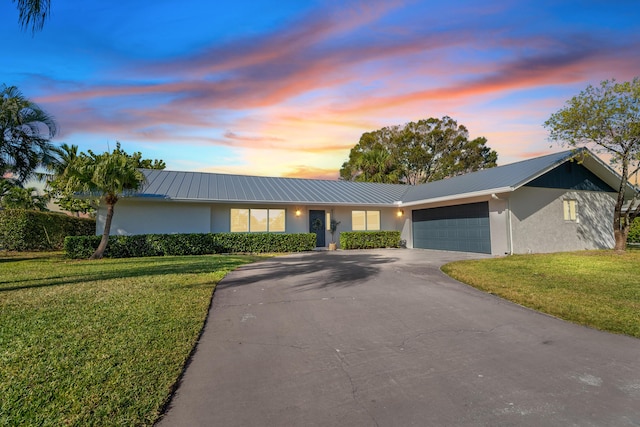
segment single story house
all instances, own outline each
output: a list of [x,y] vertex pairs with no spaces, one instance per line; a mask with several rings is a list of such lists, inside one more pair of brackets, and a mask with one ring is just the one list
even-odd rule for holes
[[[323,180],[235,175],[212,173],[145,170],[146,182],[141,190],[121,198],[116,207],[111,229],[111,234],[253,232],[286,233],[316,232],[318,247],[326,246],[330,240],[328,228],[331,218],[340,221],[337,231],[374,230],[399,230],[408,247],[497,254],[553,252],[614,247],[612,218],[620,176],[600,159],[586,150],[570,150],[416,186]],[[100,207],[97,217],[97,232],[101,235],[107,209]],[[635,190],[629,186],[629,196]]]

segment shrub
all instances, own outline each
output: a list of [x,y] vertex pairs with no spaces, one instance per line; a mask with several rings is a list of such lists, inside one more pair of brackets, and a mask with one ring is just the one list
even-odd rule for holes
[[640,243],[640,217],[636,217],[638,218],[635,218],[631,225],[628,236],[627,241],[629,243]]
[[342,232],[340,235],[340,245],[342,249],[359,249],[382,248],[396,248],[400,246],[400,231],[353,231],[351,232]]
[[44,212],[16,209],[0,210],[0,249],[19,251],[42,250],[50,250],[63,249],[65,236],[83,236],[94,235],[96,227],[95,220],[72,217],[58,213]]
[[[259,253],[296,252],[314,250],[316,242],[314,233],[284,234],[260,233],[206,233],[202,234],[154,234],[123,236],[110,236],[104,256],[114,258],[177,255],[197,255],[221,253]],[[64,249],[67,257],[76,259],[81,258],[87,258],[96,250],[102,236],[91,236],[89,237],[70,237],[64,240]]]

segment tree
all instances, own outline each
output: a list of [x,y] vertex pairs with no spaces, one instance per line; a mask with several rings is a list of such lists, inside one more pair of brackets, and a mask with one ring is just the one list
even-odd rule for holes
[[43,174],[47,181],[48,194],[62,210],[73,213],[78,217],[80,213],[89,214],[93,214],[97,207],[99,200],[88,197],[78,197],[72,192],[66,192],[64,187],[65,179],[73,170],[79,157],[78,146],[64,143],[59,147],[52,147],[53,159],[47,166],[47,174]]
[[350,151],[349,160],[343,164],[340,173],[341,179],[357,181],[416,184],[438,180],[496,166],[497,153],[486,146],[487,140],[483,137],[469,140],[468,130],[446,115],[443,119],[432,118],[384,128],[363,134],[358,144]]
[[17,3],[17,7],[19,14],[19,23],[24,30],[30,26],[33,33],[42,29],[45,21],[49,17],[50,11],[50,0],[13,0],[14,3]]
[[143,159],[141,151],[136,152],[131,155],[127,154],[124,150],[121,149],[121,143],[118,141],[116,141],[116,150],[115,148],[113,154],[120,154],[131,158],[134,163],[136,168],[147,169],[165,170],[166,166],[165,161],[158,159]]
[[105,220],[105,225],[99,246],[90,258],[95,259],[102,258],[108,243],[111,225],[114,213],[114,206],[123,195],[130,191],[134,191],[141,187],[145,180],[143,173],[137,168],[138,164],[132,157],[123,152],[118,144],[117,149],[110,153],[95,154],[89,149],[88,154],[80,153],[74,161],[66,168],[64,173],[57,176],[52,180],[52,185],[63,194],[81,193],[88,197],[97,197],[106,205],[107,213]]
[[54,137],[57,131],[57,126],[53,118],[49,115],[36,104],[25,98],[15,86],[1,85],[0,90],[0,177],[10,172],[15,179],[21,183],[32,176],[38,166],[47,164],[51,159],[50,153],[51,149],[50,139]]
[[[47,168],[49,174],[47,187],[51,196],[62,209],[69,212],[77,213],[94,213],[100,200],[90,197],[78,197],[74,190],[70,192],[66,190],[66,177],[74,172],[74,167],[80,156],[78,153],[78,146],[74,145],[62,144],[61,147],[52,147],[53,159],[49,164]],[[121,148],[120,142],[116,142],[116,147],[111,154],[127,157],[131,161],[136,169],[165,169],[166,165],[163,160],[153,159],[142,159],[142,152],[136,152],[130,155]]]
[[573,147],[587,147],[596,152],[609,156],[611,165],[622,174],[614,209],[613,226],[615,241],[615,250],[624,252],[631,222],[640,214],[640,207],[637,203],[638,199],[638,189],[634,188],[633,197],[628,201],[625,196],[630,187],[628,179],[640,170],[640,78],[636,77],[631,82],[617,83],[613,80],[607,80],[595,87],[590,85],[578,95],[567,101],[566,106],[554,114],[543,124],[549,131],[551,140]]
[[40,196],[35,187],[23,188],[17,185],[14,185],[6,190],[2,195],[0,202],[1,206],[6,209],[20,209],[44,211],[48,211],[47,204],[49,200],[47,196]]

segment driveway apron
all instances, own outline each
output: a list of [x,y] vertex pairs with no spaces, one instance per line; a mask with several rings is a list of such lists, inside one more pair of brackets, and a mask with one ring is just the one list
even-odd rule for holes
[[402,249],[394,250],[319,252],[283,256],[242,267],[228,275],[218,286],[203,334],[179,387],[159,425],[168,426],[626,426],[640,426],[640,340],[593,330],[544,315],[476,290],[445,276],[439,268],[443,263],[459,259],[484,257],[476,254]]

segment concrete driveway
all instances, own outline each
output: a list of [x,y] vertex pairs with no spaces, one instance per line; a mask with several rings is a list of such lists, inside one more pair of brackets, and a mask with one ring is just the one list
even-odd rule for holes
[[160,426],[571,426],[640,426],[640,340],[596,331],[546,316],[483,293],[452,280],[439,271],[439,266],[451,260],[482,257],[478,255],[420,250],[375,250],[307,253],[275,258],[243,267],[227,276],[218,286],[202,339]]

